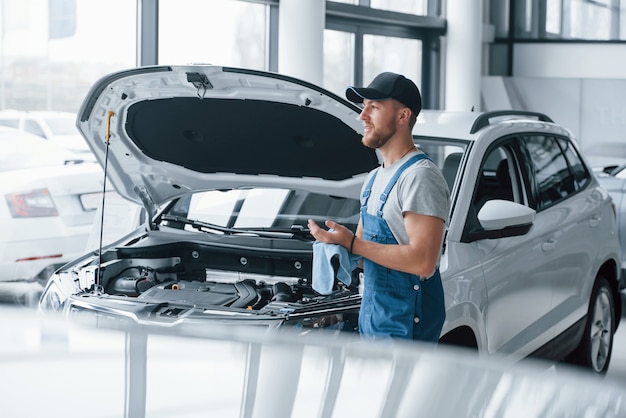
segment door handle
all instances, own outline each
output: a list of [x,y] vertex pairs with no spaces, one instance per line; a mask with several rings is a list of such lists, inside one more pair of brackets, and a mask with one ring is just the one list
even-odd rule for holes
[[593,228],[598,226],[599,225],[601,221],[601,217],[598,215],[592,215],[588,222],[589,226]]
[[553,251],[556,245],[556,241],[553,239],[549,239],[547,240],[541,244],[541,249],[546,252],[551,251]]

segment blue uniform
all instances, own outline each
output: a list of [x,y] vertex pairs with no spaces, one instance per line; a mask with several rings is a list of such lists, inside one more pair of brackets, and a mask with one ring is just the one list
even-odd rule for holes
[[[436,342],[438,341],[445,317],[444,297],[440,274],[438,269],[427,280],[422,280],[416,275],[389,269],[364,258],[363,260],[364,276],[363,292],[359,319],[359,330],[362,336],[369,339],[398,338]],[[423,153],[411,158],[398,169],[381,195],[376,215],[367,213],[367,205],[376,173],[371,178],[363,193],[363,202],[361,208],[361,217],[363,232],[363,239],[385,244],[398,244],[382,214],[387,197],[404,170],[409,166],[423,158],[427,158]]]

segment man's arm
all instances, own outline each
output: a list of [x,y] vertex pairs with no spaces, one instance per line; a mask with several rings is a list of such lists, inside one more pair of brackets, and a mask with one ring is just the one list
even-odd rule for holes
[[[432,216],[418,214],[411,212],[406,212],[404,218],[405,225],[409,239],[409,243],[405,245],[397,244],[383,244],[361,239],[361,232],[360,223],[357,232],[357,237],[352,245],[352,252],[390,269],[397,270],[424,277],[430,277],[436,268],[440,253],[445,225],[442,219]],[[343,226],[332,221],[326,221],[325,225],[333,230],[332,232],[321,229],[315,222],[309,221],[309,228],[312,235],[319,241],[341,245],[349,249],[352,242],[352,232]]]

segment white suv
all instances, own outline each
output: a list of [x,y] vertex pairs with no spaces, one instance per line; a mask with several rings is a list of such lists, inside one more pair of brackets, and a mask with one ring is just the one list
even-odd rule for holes
[[[173,326],[221,322],[263,326],[273,329],[292,326],[305,332],[318,328],[355,332],[360,302],[358,269],[353,272],[350,286],[338,281],[331,295],[319,295],[312,288],[312,239],[306,228],[309,217],[322,222],[329,217],[355,229],[358,220],[360,188],[367,172],[381,163],[375,151],[361,145],[362,124],[357,117],[361,109],[343,98],[307,82],[273,73],[205,65],[143,67],[111,74],[93,86],[78,115],[78,126],[119,195],[145,208],[147,222],[123,238],[66,265],[52,276],[40,300],[40,308],[95,318],[99,326],[108,321]],[[414,130],[416,144],[442,169],[451,190],[451,215],[440,266],[448,312],[440,342],[472,347],[485,354],[503,356],[514,362],[530,355],[582,364],[602,375],[608,368],[615,330],[620,316],[618,285],[620,254],[613,203],[583,159],[570,132],[543,115],[529,112],[454,113],[423,111]]]
[[[570,132],[554,123],[546,115],[530,112],[503,111],[478,114],[425,113],[414,131],[417,144],[424,143],[425,152],[441,150],[441,143],[462,143],[465,152],[448,154],[442,165],[443,172],[451,179],[453,206],[444,252],[442,271],[447,299],[447,320],[442,335],[442,342],[478,347],[481,351],[513,357],[532,356],[554,359],[590,366],[596,373],[606,373],[610,359],[613,335],[620,319],[621,306],[618,290],[620,258],[614,206],[606,190],[602,188],[584,161]],[[429,150],[430,142],[437,145]]]

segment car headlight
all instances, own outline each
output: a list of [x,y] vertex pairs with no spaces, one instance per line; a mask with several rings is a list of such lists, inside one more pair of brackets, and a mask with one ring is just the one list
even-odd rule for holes
[[69,294],[65,292],[59,284],[56,277],[53,276],[49,281],[40,298],[39,303],[39,309],[47,312],[51,311],[55,312],[59,312],[63,310],[65,303],[69,299]]

